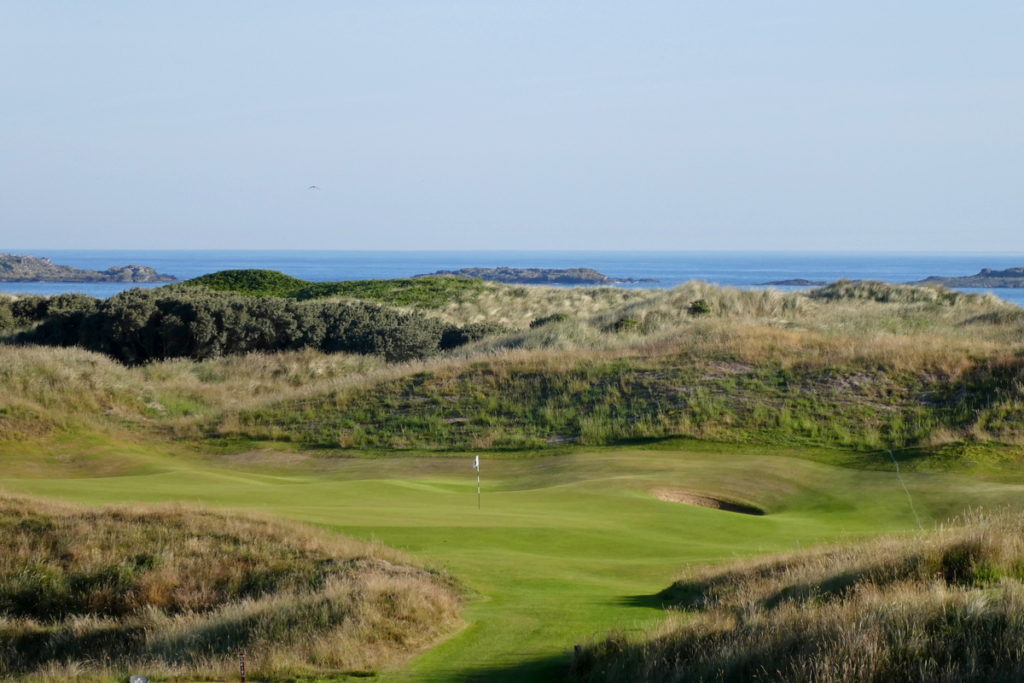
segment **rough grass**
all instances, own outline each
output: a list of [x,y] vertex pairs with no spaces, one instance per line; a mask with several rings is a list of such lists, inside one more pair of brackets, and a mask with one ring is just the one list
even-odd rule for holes
[[1021,443],[1024,399],[1024,359],[990,349],[986,345],[921,339],[910,335],[863,338],[749,325],[711,319],[691,324],[673,338],[617,350],[552,352],[538,349],[498,356],[469,356],[465,362],[432,365],[406,375],[387,377],[231,413],[210,429],[218,435],[290,441],[317,447],[451,449],[534,448],[570,442],[597,445],[640,439],[680,436],[735,442],[823,444],[864,450],[940,446],[955,442]]
[[810,298],[830,300],[855,299],[889,303],[932,303],[953,306],[966,302],[979,301],[992,295],[966,294],[942,286],[930,285],[894,284],[871,280],[863,281],[840,280],[810,291]]
[[279,400],[294,394],[304,394],[312,389],[328,390],[350,377],[363,376],[385,366],[379,357],[340,353],[328,354],[310,350],[287,353],[259,353],[200,361],[176,359],[129,368],[104,355],[75,348],[0,346],[0,385],[5,389],[0,395],[0,442],[42,436],[56,432],[124,427],[128,429],[176,433],[202,417],[271,399]]
[[[988,296],[955,294],[941,288],[842,282],[808,294],[741,290],[691,282],[671,290],[483,286],[481,291],[435,311],[463,323],[485,320],[519,326],[520,331],[486,338],[432,360],[399,364],[376,358],[309,352],[262,354],[209,361],[162,361],[129,370],[76,350],[3,347],[0,377],[11,390],[0,398],[0,441],[67,431],[84,422],[89,429],[117,426],[188,440],[263,439],[325,448],[510,449],[577,443],[593,445],[678,436],[741,442],[820,444],[858,449],[965,449],[974,443],[1012,449],[1024,442],[1024,321],[1018,309]],[[438,282],[474,282],[442,277]]]
[[457,624],[460,596],[448,578],[405,564],[400,556],[383,546],[332,536],[299,525],[181,506],[84,508],[27,498],[0,496],[0,671],[13,680],[82,680],[124,678],[130,671],[188,679],[225,676],[237,671],[238,652],[245,651],[253,675],[268,678],[329,671],[371,670],[394,663],[437,640]]
[[645,639],[630,639],[615,634],[582,650],[573,664],[578,681],[817,681],[821,682],[902,681],[1017,681],[1024,677],[1024,515],[1008,513],[970,516],[967,521],[914,537],[886,538],[870,542],[688,571],[660,597],[680,613]]
[[868,449],[921,443],[937,426],[958,421],[945,384],[928,377],[870,371],[863,368],[782,367],[777,361],[757,367],[713,358],[653,358],[583,359],[569,367],[543,362],[480,362],[454,372],[426,371],[367,387],[240,412],[235,420],[218,425],[219,434],[294,441],[320,447],[452,449],[487,448],[536,448],[551,443],[577,442],[588,445],[605,445],[632,439],[684,436],[740,442],[829,444]]

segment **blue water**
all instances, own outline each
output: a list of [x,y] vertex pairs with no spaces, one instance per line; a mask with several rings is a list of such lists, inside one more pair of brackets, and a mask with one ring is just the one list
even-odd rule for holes
[[[51,258],[55,263],[100,271],[115,265],[139,264],[185,279],[224,269],[253,268],[274,269],[308,281],[331,281],[404,277],[439,270],[478,266],[542,267],[546,268],[591,267],[613,277],[658,279],[654,284],[624,285],[631,287],[671,287],[694,278],[725,285],[752,286],[768,281],[796,278],[830,281],[841,278],[909,282],[933,275],[970,275],[985,267],[1000,269],[1024,266],[1024,253],[972,254],[901,254],[698,252],[494,251],[260,251],[30,250],[16,251]],[[0,283],[0,292],[49,294],[74,291],[104,298],[135,285],[116,283]],[[975,290],[967,289],[962,291],[988,291],[1024,307],[1024,289]]]

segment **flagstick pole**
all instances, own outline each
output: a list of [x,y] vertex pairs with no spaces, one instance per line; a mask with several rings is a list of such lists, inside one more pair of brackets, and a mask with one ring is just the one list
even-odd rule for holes
[[480,487],[480,472],[478,467],[477,472],[477,481],[478,487],[477,485],[478,501],[478,509],[480,509],[481,505],[480,500],[480,496],[481,492]]

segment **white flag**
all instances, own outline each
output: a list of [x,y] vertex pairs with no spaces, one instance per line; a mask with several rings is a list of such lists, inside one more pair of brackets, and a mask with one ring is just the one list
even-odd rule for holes
[[479,456],[477,455],[478,456],[474,456],[473,466],[474,470],[479,472],[480,468],[479,460]]

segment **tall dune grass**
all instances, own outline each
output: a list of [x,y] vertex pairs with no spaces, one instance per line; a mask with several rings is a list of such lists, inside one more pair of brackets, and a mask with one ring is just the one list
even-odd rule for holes
[[[913,446],[936,447],[953,442],[1024,443],[1024,403],[1019,368],[1024,357],[1024,318],[1019,309],[989,296],[961,295],[939,288],[843,282],[808,294],[729,288],[692,281],[671,290],[485,286],[476,297],[462,297],[441,311],[461,323],[484,320],[515,325],[518,331],[488,337],[432,359],[391,364],[377,357],[305,351],[228,357],[207,361],[167,360],[126,369],[101,356],[74,349],[0,346],[0,379],[9,390],[0,397],[0,440],[10,441],[70,430],[119,428],[191,440],[240,436],[307,442],[294,429],[296,410],[310,411],[310,420],[339,425],[327,441],[318,436],[315,445],[429,448],[544,445],[548,440],[608,443],[623,439],[682,435],[750,441],[777,432],[772,438],[798,438],[864,448]],[[577,400],[589,382],[592,392],[608,384],[607,373],[619,373],[633,396],[651,396],[631,418],[612,408],[618,398],[610,392],[603,401]],[[513,376],[546,376],[548,392],[560,392],[569,403],[561,407],[546,394],[504,415],[499,407],[518,400]],[[588,406],[595,411],[530,431],[516,426],[559,411],[567,416]],[[791,388],[802,382],[808,392],[792,395],[791,406],[772,397],[781,378]],[[472,403],[476,368],[486,368],[487,401]],[[454,410],[421,418],[407,405],[411,399]],[[389,406],[387,413],[355,415],[348,409],[355,403]],[[409,435],[395,440],[366,437],[389,428]],[[462,423],[480,427],[470,437],[456,437]],[[848,408],[857,403],[877,416],[856,416]]]
[[826,683],[905,681],[1017,681],[1024,675],[1024,517],[1010,513],[976,516],[920,536],[886,538],[870,542],[687,571],[660,597],[678,613],[650,636],[637,639],[615,634],[586,648],[575,660],[576,679],[592,681],[804,681]]
[[401,555],[385,547],[325,534],[303,526],[261,518],[178,506],[86,508],[6,495],[0,499],[0,669],[8,680],[99,680],[125,677],[130,672],[190,679],[229,676],[236,672],[239,652],[245,652],[254,676],[279,678],[299,674],[378,669],[395,663],[438,639],[457,623],[460,598],[450,579],[409,565]]

